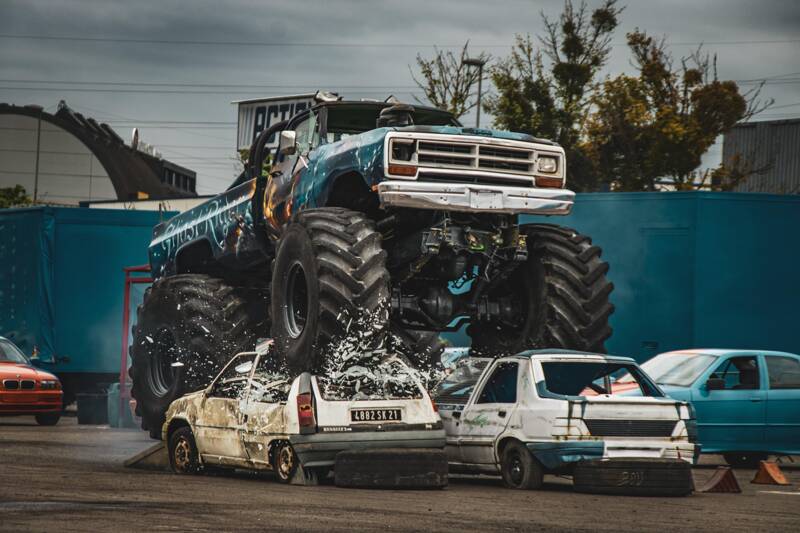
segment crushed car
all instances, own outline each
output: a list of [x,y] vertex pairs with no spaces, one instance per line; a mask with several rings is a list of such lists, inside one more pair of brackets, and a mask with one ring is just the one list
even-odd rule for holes
[[[447,433],[447,452],[451,473],[463,473],[501,475],[507,487],[519,489],[540,489],[545,474],[572,474],[575,488],[581,491],[618,494],[685,495],[692,491],[691,466],[696,460],[700,448],[693,443],[696,435],[694,415],[689,404],[666,397],[654,382],[630,358],[562,350],[532,350],[496,359],[476,357],[463,358],[433,392]],[[612,391],[615,378],[623,375],[636,385],[619,394]]]
[[268,354],[245,352],[234,356],[207,388],[175,400],[168,409],[162,431],[173,472],[184,474],[220,468],[273,471],[279,481],[286,483],[313,484],[327,478],[332,470],[337,485],[365,487],[444,487],[447,483],[447,461],[444,453],[445,435],[436,407],[428,393],[403,361],[393,356],[385,356],[372,372],[357,369],[335,381],[305,373],[293,378],[275,368],[274,359]]

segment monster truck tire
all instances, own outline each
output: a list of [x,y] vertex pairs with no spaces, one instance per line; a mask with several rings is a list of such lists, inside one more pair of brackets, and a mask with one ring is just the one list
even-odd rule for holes
[[576,465],[573,472],[573,482],[575,490],[579,492],[602,494],[644,496],[685,496],[691,494],[693,487],[691,465],[686,461],[679,459],[613,459],[582,461]]
[[387,449],[343,451],[336,455],[334,470],[335,484],[340,487],[363,488],[389,488],[394,489],[445,488],[448,483],[448,466],[445,451],[433,449]]
[[149,431],[151,437],[160,439],[166,410],[172,401],[184,394],[207,386],[222,366],[237,352],[254,349],[257,334],[263,329],[262,335],[266,333],[266,300],[245,300],[237,289],[220,279],[202,274],[181,274],[158,280],[146,291],[143,302],[138,309],[136,323],[133,327],[133,342],[130,349],[131,361],[132,395],[136,400],[136,413],[142,417],[142,428]]
[[615,307],[608,301],[614,285],[606,278],[608,264],[601,260],[601,249],[593,245],[590,238],[571,229],[553,225],[532,224],[520,226],[520,231],[527,235],[528,259],[511,274],[508,279],[492,292],[492,296],[516,300],[521,317],[517,325],[482,323],[472,324],[468,331],[472,339],[473,352],[491,355],[513,353],[532,348],[560,348],[605,353],[604,342],[612,333],[608,323]]
[[321,208],[302,211],[295,216],[280,238],[272,275],[271,294],[272,335],[275,340],[278,351],[292,371],[311,371],[319,366],[321,353],[333,339],[344,334],[349,321],[362,313],[378,313],[374,321],[388,323],[389,274],[385,266],[386,253],[381,246],[381,235],[375,228],[374,223],[363,214],[342,208]]

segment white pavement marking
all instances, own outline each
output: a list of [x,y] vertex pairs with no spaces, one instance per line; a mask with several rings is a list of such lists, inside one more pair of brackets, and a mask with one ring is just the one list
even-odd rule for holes
[[776,494],[791,495],[800,496],[800,491],[791,492],[783,491],[757,491],[760,493],[772,494]]

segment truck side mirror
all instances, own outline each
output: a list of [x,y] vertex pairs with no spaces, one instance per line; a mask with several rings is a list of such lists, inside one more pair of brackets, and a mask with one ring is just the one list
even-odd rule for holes
[[725,390],[725,381],[720,378],[709,378],[706,382],[706,388],[708,391],[717,390]]
[[289,130],[285,130],[280,132],[280,153],[283,155],[291,155],[295,153],[297,148],[296,141],[296,132]]

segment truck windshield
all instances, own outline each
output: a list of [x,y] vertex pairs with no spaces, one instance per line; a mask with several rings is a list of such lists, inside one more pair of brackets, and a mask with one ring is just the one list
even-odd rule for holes
[[[329,105],[327,113],[327,142],[336,142],[348,136],[365,132],[376,128],[376,122],[381,110],[390,105],[384,103],[357,102],[350,104]],[[460,125],[450,113],[444,111],[420,108],[415,108],[414,119],[414,125],[451,125],[455,126]]]
[[0,339],[0,362],[9,362],[14,363],[29,364],[27,357],[12,343],[9,341],[4,339]]
[[642,368],[657,384],[677,386],[690,386],[718,357],[710,354],[687,353],[666,353],[658,355],[642,364]]
[[455,368],[434,390],[433,394],[434,398],[438,403],[445,404],[466,404],[477,382],[490,360],[489,359],[467,358],[458,362]]
[[551,393],[564,396],[579,396],[618,395],[663,397],[663,393],[649,380],[635,364],[629,363],[605,362],[558,362],[541,362],[545,378],[545,388]]

